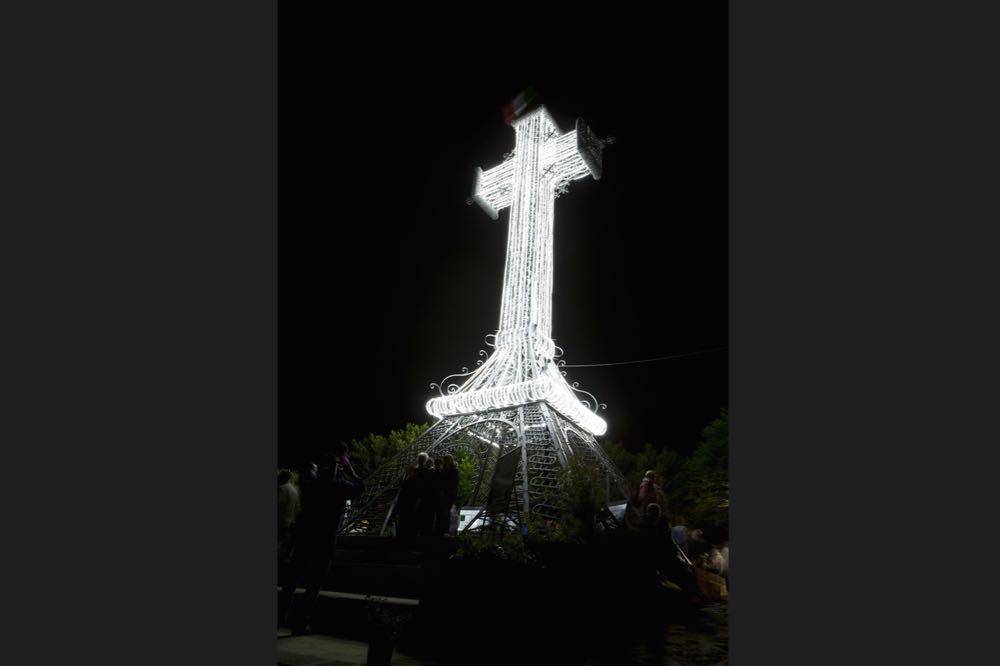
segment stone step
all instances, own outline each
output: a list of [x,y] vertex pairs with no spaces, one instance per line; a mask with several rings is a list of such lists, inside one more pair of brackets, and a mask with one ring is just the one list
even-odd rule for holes
[[[291,636],[286,632],[279,632],[277,638],[277,666],[366,666],[369,647],[367,641],[353,640],[321,634],[306,636]],[[434,662],[414,657],[395,649],[392,655],[392,665],[397,666],[421,666]]]
[[[383,622],[388,618],[396,618],[402,642],[413,644],[413,639],[406,636],[415,632],[419,643],[420,634],[424,631],[417,621],[421,608],[420,600],[409,598],[356,594],[347,592],[322,590],[317,601],[311,625],[315,634],[354,642],[367,643],[377,637],[376,623]],[[297,656],[289,655],[288,666],[319,666],[320,661],[314,665],[307,659],[300,664],[295,662]],[[288,638],[289,631],[283,628],[279,633],[279,648],[282,639],[296,641],[301,637]],[[297,588],[297,596],[305,592],[304,588]],[[394,654],[393,663],[397,662]]]

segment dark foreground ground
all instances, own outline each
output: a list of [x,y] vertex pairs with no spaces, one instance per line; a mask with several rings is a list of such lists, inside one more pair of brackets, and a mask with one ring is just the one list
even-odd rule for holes
[[647,563],[624,543],[609,543],[595,548],[547,544],[535,549],[529,561],[491,557],[455,558],[456,543],[402,546],[392,541],[355,540],[340,551],[314,623],[318,636],[278,638],[278,663],[288,666],[320,666],[367,663],[369,645],[377,652],[392,645],[394,664],[560,664],[588,666],[627,664],[728,664],[728,609],[725,603],[691,604],[686,596],[653,585]]
[[[728,610],[725,604],[712,604],[704,608],[702,612],[686,618],[667,622],[660,631],[648,639],[637,635],[618,657],[611,656],[586,658],[579,662],[582,666],[602,666],[608,664],[691,665],[728,664]],[[361,666],[366,664],[368,649],[367,642],[320,635],[293,637],[281,631],[278,636],[277,659],[278,666]],[[392,657],[393,666],[434,666],[442,663],[430,656],[416,657],[396,648]]]

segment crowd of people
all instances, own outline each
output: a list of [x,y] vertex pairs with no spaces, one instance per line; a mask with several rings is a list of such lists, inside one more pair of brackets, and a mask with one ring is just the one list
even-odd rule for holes
[[[277,541],[279,568],[279,626],[290,626],[294,633],[310,633],[309,624],[319,593],[332,565],[338,531],[342,527],[349,502],[358,499],[366,487],[351,464],[347,445],[340,443],[318,463],[309,462],[300,468],[296,485],[287,469],[279,472],[277,496]],[[640,540],[652,568],[669,578],[691,579],[694,565],[724,578],[728,577],[728,543],[713,545],[707,542],[701,529],[688,526],[684,517],[668,515],[666,498],[657,474],[652,470],[647,472],[626,508],[623,522],[625,531]],[[421,451],[413,465],[406,470],[392,512],[397,537],[404,540],[457,533],[458,516],[455,509],[460,475],[452,455],[443,455],[436,461]],[[303,582],[307,593],[295,599],[295,588]]]
[[[308,462],[299,469],[297,485],[288,469],[279,471],[277,479],[277,548],[279,568],[279,627],[290,627],[295,634],[311,633],[310,621],[322,586],[331,569],[338,532],[343,525],[348,504],[362,495],[365,485],[351,464],[348,447],[339,442],[319,463]],[[442,455],[437,462],[421,451],[415,465],[407,469],[393,511],[397,535],[403,539],[454,534],[457,529],[457,514],[454,509],[459,483],[458,469],[452,455]],[[300,583],[305,585],[306,593],[296,599],[295,590]]]
[[[351,465],[346,444],[336,444],[332,451],[322,457],[319,464],[308,463],[300,469],[297,489],[291,480],[291,474],[286,471],[278,475],[278,537],[279,583],[280,589],[278,627],[292,627],[293,634],[306,634],[311,632],[310,622],[322,586],[330,570],[336,546],[336,537],[344,516],[347,503],[360,497],[364,490],[364,483]],[[296,599],[295,591],[300,582],[305,584],[306,594]]]
[[454,534],[457,529],[457,516],[454,507],[457,496],[459,481],[458,470],[453,457],[447,454],[440,457],[438,461],[431,459],[425,451],[418,454],[416,464],[407,469],[394,509],[397,536],[406,539],[423,536]]
[[724,579],[728,578],[729,547],[727,542],[711,545],[706,539],[702,529],[688,525],[685,517],[668,515],[666,498],[658,475],[653,469],[646,472],[636,492],[627,505],[624,520],[626,530],[641,540],[654,568],[669,577],[691,578],[688,574],[695,565]]

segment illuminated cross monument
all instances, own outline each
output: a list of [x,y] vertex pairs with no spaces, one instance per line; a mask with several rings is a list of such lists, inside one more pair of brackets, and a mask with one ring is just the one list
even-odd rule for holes
[[[477,168],[472,200],[495,220],[503,209],[510,208],[507,249],[499,327],[488,344],[494,348],[476,370],[445,378],[437,388],[441,394],[427,402],[427,411],[439,419],[411,448],[377,470],[368,481],[368,488],[349,517],[347,531],[383,534],[406,466],[424,449],[433,458],[460,449],[471,455],[476,468],[471,504],[484,505],[492,525],[523,526],[532,516],[555,517],[558,512],[551,502],[551,491],[558,487],[558,472],[572,456],[583,456],[598,465],[605,480],[608,500],[624,499],[624,480],[594,439],[606,431],[606,422],[596,413],[600,407],[591,394],[589,402],[576,396],[584,392],[568,384],[556,360],[560,354],[552,338],[553,232],[555,198],[566,192],[569,182],[589,176],[599,180],[605,140],[598,139],[580,119],[574,130],[563,134],[543,106],[512,122],[516,138],[515,150],[501,164],[485,172]],[[497,481],[502,477],[513,478],[513,484]],[[465,378],[461,384],[447,382],[455,378]]]

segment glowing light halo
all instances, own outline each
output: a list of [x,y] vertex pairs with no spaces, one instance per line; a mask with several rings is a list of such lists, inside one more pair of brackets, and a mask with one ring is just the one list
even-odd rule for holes
[[597,416],[572,394],[563,377],[554,365],[549,365],[542,377],[526,381],[483,389],[462,391],[429,400],[426,406],[428,413],[439,418],[512,407],[538,401],[545,401],[572,421],[596,435],[603,435],[607,430],[606,422]]
[[[472,199],[494,220],[498,219],[500,210],[510,208],[507,250],[502,291],[500,325],[493,342],[494,351],[474,372],[451,375],[435,385],[442,395],[427,401],[426,410],[437,418],[494,410],[543,401],[580,427],[597,436],[606,433],[607,423],[596,414],[597,400],[592,411],[574,393],[581,390],[570,386],[554,361],[557,349],[552,339],[553,232],[555,199],[565,193],[570,182],[590,176],[600,179],[602,151],[606,142],[596,138],[580,119],[573,131],[562,133],[545,108],[541,107],[512,122],[515,133],[515,149],[498,165],[486,171],[476,167]],[[449,377],[466,377],[464,384],[444,386]]]

